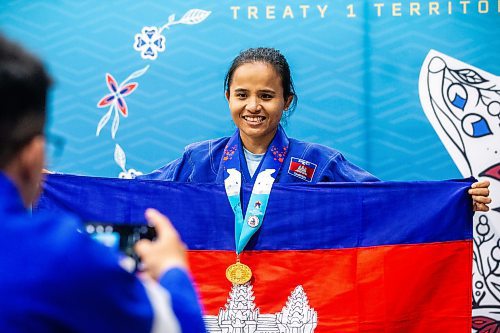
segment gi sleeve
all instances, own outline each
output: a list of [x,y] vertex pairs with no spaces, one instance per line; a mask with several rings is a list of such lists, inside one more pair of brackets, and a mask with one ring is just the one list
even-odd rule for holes
[[202,333],[206,332],[205,325],[202,316],[202,311],[198,299],[199,299],[189,275],[183,269],[176,268],[168,271],[161,277],[160,282],[161,285],[170,292],[172,303],[172,307],[177,319],[179,322],[183,333]]
[[345,159],[345,158],[340,152],[331,157],[326,168],[321,177],[320,182],[371,182],[380,181],[377,177],[359,167]]
[[193,169],[192,163],[190,159],[190,151],[185,151],[182,157],[177,159],[154,171],[150,173],[136,177],[136,179],[157,180],[170,181],[187,182],[189,179]]

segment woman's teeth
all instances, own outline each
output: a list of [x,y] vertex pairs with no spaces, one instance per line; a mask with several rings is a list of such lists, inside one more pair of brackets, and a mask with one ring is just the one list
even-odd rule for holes
[[244,116],[243,118],[248,122],[257,124],[262,122],[264,121],[265,117],[261,116]]

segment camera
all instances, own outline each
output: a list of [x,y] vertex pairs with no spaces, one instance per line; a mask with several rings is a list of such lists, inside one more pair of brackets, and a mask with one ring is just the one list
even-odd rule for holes
[[107,246],[113,249],[118,250],[126,257],[123,258],[131,258],[133,261],[131,265],[127,264],[126,268],[135,271],[140,267],[140,260],[134,250],[134,245],[141,239],[145,239],[154,240],[156,237],[156,232],[154,227],[143,224],[116,224],[92,221],[90,221],[84,224],[85,232],[88,234],[94,239]]

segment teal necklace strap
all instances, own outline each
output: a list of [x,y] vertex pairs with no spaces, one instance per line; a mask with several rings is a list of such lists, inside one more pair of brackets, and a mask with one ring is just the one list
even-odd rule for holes
[[241,190],[242,178],[241,171],[240,150],[243,149],[238,132],[233,135],[226,146],[223,158],[223,163],[226,176],[224,182],[227,196],[235,217],[235,237],[236,253],[239,254],[244,250],[249,241],[261,226],[265,216],[270,194],[273,184],[286,156],[288,149],[288,139],[280,126],[261,163],[260,171],[256,177],[246,212],[244,218],[241,205]]

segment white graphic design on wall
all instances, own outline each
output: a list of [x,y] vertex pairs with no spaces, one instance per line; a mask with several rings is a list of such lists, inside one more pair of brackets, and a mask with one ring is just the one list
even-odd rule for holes
[[424,112],[463,176],[476,178],[482,180],[489,180],[492,201],[489,212],[476,212],[474,216],[473,259],[473,328],[475,332],[493,332],[500,328],[500,77],[499,77],[431,49],[422,66],[419,81],[419,93]]
[[[113,119],[111,127],[111,137],[115,142],[114,159],[116,163],[122,170],[117,177],[121,178],[130,179],[142,174],[143,173],[132,168],[126,170],[126,154],[124,150],[116,141],[116,135],[118,131],[121,117],[127,118],[129,114],[129,110],[125,98],[137,89],[139,85],[137,82],[129,82],[132,80],[140,77],[146,73],[150,67],[150,64],[143,68],[134,72],[130,75],[122,82],[119,85],[113,75],[107,72],[105,76],[106,84],[109,90],[105,96],[98,101],[97,108],[108,108],[108,111],[103,115],[98,123],[96,131],[96,136],[100,135],[101,131],[109,121],[113,114]],[[177,21],[175,14],[170,15],[166,24],[160,27],[150,26],[144,26],[141,33],[135,35],[133,47],[136,51],[139,51],[143,59],[152,60],[156,60],[160,52],[164,52],[166,48],[166,38],[163,33],[165,29],[170,29],[170,27],[179,24],[191,25],[198,24],[204,21],[212,12],[200,9],[190,9]]]
[[179,24],[184,24],[191,25],[198,24],[205,20],[212,12],[199,9],[191,9],[184,14],[179,20],[175,20],[175,14],[169,15],[168,22],[161,27],[149,26],[143,27],[141,33],[135,35],[135,40],[133,46],[135,50],[140,52],[142,58],[145,59],[155,60],[160,52],[164,52],[166,48],[166,39],[162,32],[166,29],[170,29],[171,26]]

